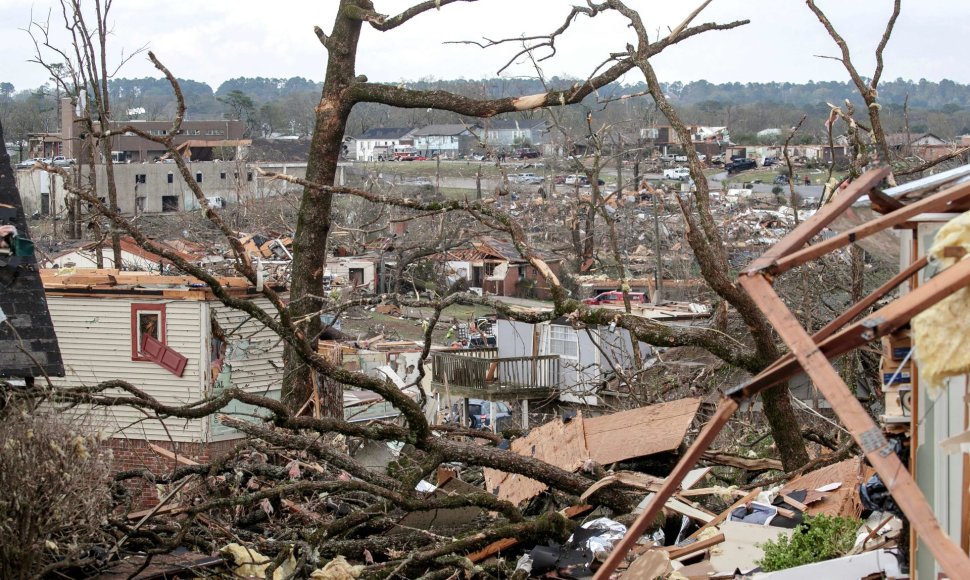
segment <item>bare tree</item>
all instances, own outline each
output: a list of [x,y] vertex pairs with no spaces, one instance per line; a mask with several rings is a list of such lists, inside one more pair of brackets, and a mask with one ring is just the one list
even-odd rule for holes
[[[459,0],[423,1],[394,16],[381,15],[369,0],[341,0],[330,34],[317,27],[316,33],[329,56],[325,81],[320,101],[316,108],[316,117],[307,171],[307,182],[316,186],[306,186],[297,222],[291,291],[290,316],[303,322],[300,331],[311,349],[321,327],[319,317],[312,314],[320,310],[318,295],[322,286],[323,266],[328,254],[328,237],[332,229],[333,190],[318,185],[332,185],[335,181],[337,163],[349,115],[356,104],[372,102],[410,109],[431,108],[473,117],[489,117],[502,113],[566,105],[580,102],[597,88],[615,80],[634,66],[630,59],[617,59],[602,71],[567,89],[522,96],[493,99],[475,99],[443,91],[424,91],[370,82],[356,71],[356,57],[361,30],[364,24],[380,32],[392,30],[430,10],[442,8]],[[306,401],[313,389],[310,370],[291,346],[287,348],[287,382],[284,386],[284,401],[296,409]],[[605,4],[591,4],[585,7],[573,7],[561,27],[549,35],[516,41],[525,43],[521,55],[540,47],[554,47],[555,40],[580,16],[593,17],[612,6]],[[652,56],[672,44],[705,31],[732,28],[740,23],[725,24],[707,24],[678,31],[677,35],[643,46],[644,57]],[[342,399],[339,392],[332,389],[323,396],[326,412],[334,416],[339,413]]]
[[[127,55],[122,52],[117,63],[108,63],[108,37],[111,31],[109,16],[113,0],[95,0],[89,3],[78,0],[60,0],[60,9],[63,25],[71,37],[71,49],[65,51],[52,41],[50,17],[44,22],[32,21],[27,30],[35,44],[35,56],[32,60],[48,70],[57,84],[76,101],[76,106],[82,113],[81,121],[84,125],[85,140],[88,147],[86,154],[90,170],[89,179],[96,180],[95,165],[98,155],[105,168],[108,205],[112,208],[118,208],[117,186],[114,177],[111,130],[113,117],[110,102],[109,82],[124,64],[136,55],[144,51],[144,46]],[[122,262],[119,232],[112,230],[111,235],[113,262],[117,268]],[[77,206],[74,213],[79,214],[81,209]]]

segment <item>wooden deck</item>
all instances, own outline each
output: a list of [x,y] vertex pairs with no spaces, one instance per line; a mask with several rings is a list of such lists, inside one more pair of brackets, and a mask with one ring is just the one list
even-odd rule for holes
[[532,357],[497,358],[497,349],[475,349],[438,352],[432,354],[432,379],[435,387],[443,392],[447,390],[454,395],[490,400],[542,399],[558,393],[561,380],[560,360],[558,354]]

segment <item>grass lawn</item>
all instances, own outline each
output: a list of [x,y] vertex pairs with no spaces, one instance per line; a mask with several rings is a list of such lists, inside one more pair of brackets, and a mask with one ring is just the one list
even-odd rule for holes
[[[766,169],[762,168],[746,171],[728,176],[723,183],[728,184],[733,184],[750,183],[759,180],[764,184],[771,184],[776,176],[780,174],[780,168],[771,167]],[[827,170],[820,169],[810,170],[796,168],[795,173],[798,178],[796,185],[800,185],[804,183],[803,179],[807,175],[811,181],[811,185],[820,185],[824,183],[828,174]],[[838,171],[833,174],[836,179],[842,179],[847,173]]]
[[[427,177],[433,181],[438,172],[445,178],[475,178],[480,168],[483,178],[490,179],[500,178],[503,170],[508,175],[526,172],[542,176],[568,175],[574,173],[573,168],[562,162],[558,168],[551,162],[541,160],[535,160],[544,163],[544,167],[535,167],[531,160],[520,160],[506,161],[500,169],[494,161],[450,160],[442,160],[439,167],[436,161],[360,162],[352,164],[355,169],[380,174],[386,179],[396,175],[404,178]],[[601,170],[600,178],[608,184],[616,183],[616,167],[606,167]],[[624,179],[631,179],[633,170],[624,167]]]

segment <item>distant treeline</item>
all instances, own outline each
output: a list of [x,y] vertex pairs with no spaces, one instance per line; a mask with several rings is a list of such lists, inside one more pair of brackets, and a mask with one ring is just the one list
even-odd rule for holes
[[[808,116],[800,140],[822,139],[821,125],[828,112],[827,102],[841,106],[847,98],[864,114],[861,101],[851,82],[830,81],[798,83],[715,83],[696,81],[688,83],[675,82],[664,85],[666,93],[681,110],[683,118],[692,123],[729,126],[735,139],[749,137],[766,128],[791,128],[803,114]],[[310,135],[313,127],[313,109],[320,97],[321,83],[299,77],[287,78],[241,77],[225,81],[215,91],[206,83],[180,78],[189,118],[231,117],[246,120],[252,136],[276,134]],[[881,82],[878,90],[888,131],[904,131],[907,123],[910,133],[932,132],[946,139],[970,132],[970,86],[946,80],[937,82],[897,80]],[[627,84],[612,83],[593,94],[581,106],[557,112],[560,124],[572,131],[586,132],[585,114],[592,111],[595,128],[607,125],[621,130],[652,123],[662,123],[649,96],[615,101],[616,97],[645,93],[645,83]],[[175,101],[166,79],[143,78],[111,80],[112,108],[117,119],[170,119],[175,111]],[[550,88],[565,88],[582,80],[554,77],[545,83],[532,79],[441,80],[432,78],[400,83],[410,88],[447,90],[471,97],[496,98],[541,92]],[[453,113],[362,104],[356,107],[348,125],[348,134],[358,135],[373,127],[399,127],[463,121]],[[24,130],[50,130],[54,92],[49,86],[16,92],[10,83],[0,83],[0,118],[6,121],[16,107],[30,107],[32,111],[17,111]],[[532,118],[546,113],[532,112],[523,114]],[[907,115],[902,114],[904,101],[908,103]]]

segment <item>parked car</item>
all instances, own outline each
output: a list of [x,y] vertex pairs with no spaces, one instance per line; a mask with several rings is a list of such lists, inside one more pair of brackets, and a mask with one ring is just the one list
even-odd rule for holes
[[75,159],[67,158],[63,156],[57,156],[53,158],[52,163],[53,165],[58,166],[64,167],[71,166],[75,164]]
[[679,167],[681,168],[664,169],[663,173],[663,177],[666,179],[687,180],[690,176],[690,172],[688,168],[684,167]]
[[518,174],[513,174],[508,176],[509,182],[524,184],[540,184],[543,182],[543,178],[533,173],[520,173]]
[[665,154],[660,156],[660,160],[664,162],[674,162],[676,158],[676,156],[672,154]]
[[766,157],[763,162],[763,167],[769,167],[777,164],[780,163],[780,159],[777,157],[771,156],[773,157]]
[[564,185],[589,185],[590,182],[587,176],[583,175],[574,174],[570,175],[567,175],[564,180]]
[[[496,430],[500,430],[506,426],[511,420],[510,406],[503,402],[487,401],[479,399],[469,399],[468,416],[469,426],[474,429],[490,428],[492,409],[489,405],[494,405],[494,411],[496,422]],[[460,415],[461,410],[456,403],[452,410],[452,414],[456,417]]]
[[515,151],[515,156],[519,159],[528,159],[541,157],[538,151],[534,149],[528,148],[522,148]]
[[689,158],[685,155],[678,155],[674,157],[674,161],[677,162],[687,162]]
[[[608,291],[600,294],[594,297],[584,299],[582,303],[590,305],[623,304],[623,293],[620,291]],[[628,292],[631,303],[646,303],[646,297],[643,292]]]
[[710,163],[713,164],[718,165],[723,164],[724,160],[724,158],[723,154],[718,154],[720,155],[716,155],[711,158]]
[[39,159],[29,158],[21,161],[17,163],[15,167],[18,169],[23,169],[30,168],[34,166],[35,162],[42,161]]
[[757,163],[752,159],[741,158],[733,161],[725,166],[728,174],[741,172],[742,171],[757,168]]

